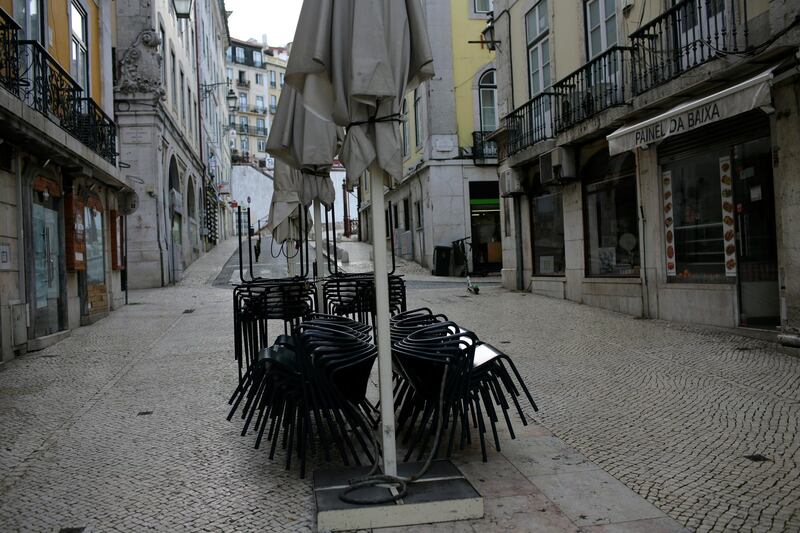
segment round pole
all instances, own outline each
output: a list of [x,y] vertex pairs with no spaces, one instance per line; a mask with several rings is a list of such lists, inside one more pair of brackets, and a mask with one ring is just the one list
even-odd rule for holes
[[392,376],[392,361],[390,339],[390,330],[389,291],[386,246],[385,242],[386,226],[384,215],[384,183],[385,171],[376,167],[371,173],[370,184],[374,269],[376,305],[375,313],[376,343],[378,349],[380,406],[381,412],[381,431],[383,447],[383,474],[397,476],[397,467]]
[[285,243],[286,247],[287,266],[288,272],[289,277],[294,277],[295,273],[294,264],[294,259],[293,255],[295,252],[294,241],[291,239],[287,239]]
[[[323,250],[322,227],[321,205],[319,199],[314,199],[313,204],[313,209],[315,240],[316,264],[316,269],[317,283],[316,287],[317,295],[317,302],[321,310],[323,307],[323,287],[320,281],[323,276],[323,269],[324,259]],[[334,230],[335,232],[335,223]]]

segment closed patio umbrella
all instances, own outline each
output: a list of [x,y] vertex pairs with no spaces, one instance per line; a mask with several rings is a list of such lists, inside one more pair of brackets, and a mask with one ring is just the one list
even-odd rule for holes
[[[275,163],[274,178],[274,188],[266,228],[271,234],[275,242],[282,244],[288,241],[297,241],[301,239],[301,231],[300,216],[305,208],[300,200],[300,195],[298,191],[302,185],[302,177],[299,171],[291,168],[278,159]],[[290,275],[292,263],[289,259]],[[288,260],[291,254],[287,253]]]
[[391,349],[389,339],[389,310],[388,279],[385,244],[382,237],[386,230],[383,212],[384,186],[402,178],[402,156],[398,124],[404,95],[419,83],[433,75],[431,50],[420,0],[317,0],[304,2],[286,72],[286,82],[301,92],[307,112],[347,129],[340,153],[351,184],[369,168],[371,202],[376,302],[376,316],[383,450],[383,471],[388,476],[397,476],[392,386]]

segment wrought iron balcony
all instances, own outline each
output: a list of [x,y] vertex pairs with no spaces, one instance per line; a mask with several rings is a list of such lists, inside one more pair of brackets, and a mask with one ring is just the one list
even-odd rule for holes
[[632,55],[634,88],[637,95],[680,76],[684,72],[716,58],[720,54],[743,51],[748,48],[749,31],[747,23],[746,2],[740,3],[746,11],[740,12],[739,8],[740,2],[733,0],[683,0],[630,35],[634,51]]
[[264,127],[255,126],[257,127],[252,128],[251,130],[254,135],[259,136],[267,136],[267,129]]
[[243,79],[237,79],[237,87],[244,88],[250,88],[251,84],[249,80]]
[[19,96],[27,105],[36,110],[58,125],[114,166],[116,163],[116,126],[113,120],[104,113],[91,98],[86,98],[79,84],[52,57],[38,41],[19,41],[19,57],[20,73],[17,83]]
[[252,113],[262,114],[266,114],[267,112],[267,108],[263,105],[256,105],[251,108]]
[[485,137],[492,133],[489,131],[474,131],[472,134],[473,141],[472,152],[473,160],[477,160],[496,159],[498,155],[497,149],[497,145],[495,141],[487,140]]
[[15,20],[2,10],[0,8],[0,84],[13,94],[19,96],[19,52],[18,33],[21,28]]
[[502,156],[507,157],[539,142],[553,137],[554,133],[552,115],[554,107],[554,94],[548,92],[539,94],[507,115],[503,119],[503,126],[506,131],[506,138]]
[[250,130],[250,126],[247,124],[240,124],[242,123],[234,125],[235,129],[238,133],[246,135],[249,134]]
[[557,107],[553,111],[553,121],[556,132],[561,132],[604,110],[626,103],[626,81],[630,60],[630,48],[614,46],[610,48],[574,72],[554,84],[552,90],[555,95]]

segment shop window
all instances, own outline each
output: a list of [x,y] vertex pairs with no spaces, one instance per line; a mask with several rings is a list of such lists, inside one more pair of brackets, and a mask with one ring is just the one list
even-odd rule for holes
[[[726,245],[732,247],[730,256],[735,256],[733,199],[731,183],[725,183],[720,181],[720,160],[729,155],[727,150],[718,150],[677,161],[663,167],[661,176],[663,207],[665,214],[665,249],[667,270],[670,281],[705,283],[726,282]],[[726,230],[730,238],[726,241]]]
[[591,158],[584,168],[583,175],[586,179],[584,200],[586,261],[586,275],[590,277],[614,277],[639,276],[640,258],[635,171],[632,154],[625,154],[609,160],[608,151],[604,150]]
[[561,192],[549,194],[543,194],[530,199],[531,212],[533,271],[535,275],[563,275],[565,270],[563,200]]
[[94,207],[87,206],[84,219],[86,224],[85,235],[86,263],[86,275],[87,283],[92,284],[105,284],[105,278],[104,244],[103,225],[103,214],[101,210]]

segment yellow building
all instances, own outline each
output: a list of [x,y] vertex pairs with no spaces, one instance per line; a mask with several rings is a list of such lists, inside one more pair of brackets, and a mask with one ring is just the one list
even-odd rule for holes
[[77,0],[58,2],[4,0],[0,2],[0,192],[0,352],[3,360],[26,350],[38,349],[58,340],[68,330],[97,319],[123,303],[122,293],[123,245],[122,212],[127,210],[129,188],[117,169],[117,137],[111,76],[104,75],[112,70],[113,14],[109,4]]
[[681,0],[666,3],[629,0],[495,0],[492,21],[485,33],[496,41],[499,127],[491,136],[499,145],[503,222],[503,284],[635,315],[729,327],[755,327],[796,333],[800,323],[800,263],[796,258],[797,236],[787,223],[798,209],[798,183],[789,170],[797,164],[799,134],[787,124],[797,122],[797,48],[800,38],[798,2]]
[[[465,250],[470,270],[499,271],[501,263],[500,217],[495,144],[484,140],[485,134],[497,128],[496,85],[494,53],[477,41],[489,15],[492,2],[477,0],[429,0],[425,2],[436,76],[406,96],[403,108],[405,119],[401,126],[404,160],[404,176],[399,186],[386,194],[387,207],[392,217],[391,229],[397,254],[433,269],[434,248],[439,245],[450,246],[459,239],[471,239]],[[370,238],[367,213],[370,208],[362,179],[360,208],[363,239]],[[459,255],[452,266],[454,271],[463,271],[464,260]]]

